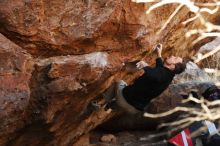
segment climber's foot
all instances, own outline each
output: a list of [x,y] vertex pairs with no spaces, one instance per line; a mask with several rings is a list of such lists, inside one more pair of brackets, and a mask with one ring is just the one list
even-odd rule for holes
[[113,98],[110,102],[106,103],[105,107],[104,108],[106,112],[108,109],[116,110],[118,108],[117,103],[115,98]]
[[111,102],[111,101],[115,96],[115,83],[114,83],[103,93],[102,94],[102,95],[106,102]]

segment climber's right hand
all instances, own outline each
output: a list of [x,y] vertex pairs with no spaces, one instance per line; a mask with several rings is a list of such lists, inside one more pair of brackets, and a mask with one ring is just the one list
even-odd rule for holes
[[156,44],[158,45],[153,49],[157,51],[158,58],[159,57],[163,56],[162,55],[162,44],[158,43],[160,44]]

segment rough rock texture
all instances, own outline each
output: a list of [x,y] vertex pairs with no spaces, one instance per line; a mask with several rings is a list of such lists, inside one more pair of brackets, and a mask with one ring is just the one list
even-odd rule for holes
[[4,145],[8,140],[12,139],[15,135],[16,130],[23,127],[26,122],[27,118],[27,112],[26,112],[30,97],[30,92],[29,83],[31,75],[32,67],[32,57],[28,54],[18,46],[6,38],[0,33],[0,106],[0,145]]
[[[109,86],[113,79],[117,79],[110,76],[117,76],[116,71],[123,67],[121,62],[105,53],[98,52],[85,55],[73,56],[63,56],[50,58],[36,61],[34,75],[32,79],[32,98],[31,102],[32,104],[31,108],[33,112],[31,116],[33,121],[39,125],[43,125],[38,128],[38,133],[43,132],[47,134],[45,135],[34,138],[34,144],[31,138],[27,137],[26,132],[31,130],[27,128],[18,138],[18,141],[11,144],[14,145],[22,145],[23,143],[35,145],[39,145],[43,144],[65,146],[70,144],[76,141],[78,137],[89,131],[104,120],[107,120],[111,114],[102,107],[98,110],[89,103],[94,97],[98,102],[102,102],[98,96],[104,91],[104,87]],[[34,137],[38,136],[36,132],[33,136]],[[49,140],[53,137],[53,141]]]
[[[1,46],[3,54],[0,59],[1,75],[0,105],[1,109],[0,114],[1,122],[7,126],[1,126],[0,145],[16,146],[23,145],[30,145],[34,146],[45,145],[65,146],[72,145],[83,135],[115,114],[104,110],[103,99],[100,95],[106,89],[115,81],[119,79],[125,79],[129,83],[136,77],[141,74],[129,75],[124,71],[123,62],[130,60],[134,60],[143,58],[152,63],[154,58],[150,50],[157,42],[161,42],[165,46],[164,53],[165,56],[171,54],[185,56],[190,56],[196,52],[191,43],[196,37],[184,38],[183,34],[186,30],[201,26],[197,21],[184,26],[180,23],[191,16],[186,8],[181,9],[180,11],[160,35],[155,35],[175,8],[177,5],[170,5],[160,8],[148,15],[143,12],[150,6],[148,5],[133,3],[129,0],[84,0],[80,1],[72,0],[46,0],[42,1],[20,0],[0,0],[0,32],[16,44],[16,45],[9,41],[5,37],[1,36]],[[31,54],[34,59],[34,67],[31,75],[31,57],[24,50]],[[102,105],[101,108],[92,106],[93,101],[96,101]],[[5,106],[5,103],[9,103],[13,100],[12,104]],[[209,19],[215,20],[215,15]],[[10,124],[10,128],[6,127]]]
[[[2,31],[4,32],[34,55],[39,56],[49,56],[65,54],[82,54],[97,51],[112,51],[124,49],[124,51],[132,48],[138,48],[138,39],[137,42],[133,41],[141,37],[145,34],[146,28],[139,23],[134,21],[139,17],[134,15],[126,21],[126,17],[130,17],[132,13],[128,12],[130,3],[112,0],[98,1],[76,1],[72,0],[68,1],[61,0],[49,1],[51,0],[43,1],[35,1],[37,2],[20,0],[19,1],[0,1],[1,8],[0,15],[1,13]],[[138,7],[143,10],[143,5],[142,7]],[[144,16],[143,11],[141,11],[142,15]],[[9,32],[15,32],[13,33],[7,33]],[[13,2],[13,5],[10,4]]]
[[42,1],[33,1],[19,0],[15,1],[11,0],[2,0],[0,3],[0,16],[1,32],[3,33],[35,56],[48,56],[74,54],[82,54],[97,51],[116,51],[121,53],[121,56],[125,56],[128,58],[134,57],[142,52],[150,49],[157,42],[162,42],[168,49],[169,47],[168,53],[180,54],[183,56],[190,55],[195,52],[192,50],[185,52],[186,48],[190,49],[192,46],[191,41],[196,38],[192,37],[187,39],[182,34],[188,29],[198,27],[201,25],[197,22],[191,23],[186,26],[181,25],[182,22],[191,16],[187,8],[180,9],[180,11],[163,32],[157,36],[155,34],[165,22],[168,17],[173,11],[176,6],[174,5],[168,5],[155,11],[148,16],[144,12],[150,5],[138,4],[134,3],[129,0],[106,0],[102,1],[86,0],[77,1],[71,0],[56,0],[52,1],[48,0]]

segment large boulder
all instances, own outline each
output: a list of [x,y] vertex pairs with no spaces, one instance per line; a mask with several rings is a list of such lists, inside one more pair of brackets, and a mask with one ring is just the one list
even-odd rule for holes
[[[183,34],[189,29],[193,29],[202,25],[197,21],[193,21],[185,26],[181,23],[191,16],[187,8],[182,8],[160,35],[155,35],[157,31],[161,28],[175,9],[177,5],[168,5],[158,9],[147,15],[144,12],[150,5],[132,3],[130,0],[85,0],[81,1],[71,0],[46,0],[42,1],[20,0],[0,0],[0,32],[12,41],[19,45],[34,57],[34,69],[31,76],[31,57],[20,48],[2,36],[2,41],[0,46],[2,46],[3,54],[9,50],[8,55],[2,55],[0,67],[3,75],[0,78],[2,80],[0,105],[4,108],[0,113],[2,125],[1,145],[31,145],[35,146],[42,145],[50,145],[61,146],[72,145],[83,135],[89,131],[110,118],[114,113],[105,110],[101,93],[111,85],[118,79],[124,79],[129,83],[142,73],[132,74],[128,74],[124,71],[123,62],[144,58],[151,63],[155,60],[151,52],[151,48],[160,41],[164,46],[164,56],[171,54],[185,56],[191,56],[196,51],[191,42],[196,36],[185,38]],[[4,106],[5,101],[14,101],[8,106]],[[102,105],[100,108],[94,106],[95,101]],[[215,14],[210,19],[215,20]]]
[[[97,0],[99,1],[91,0],[80,1],[70,0],[37,1],[17,0],[2,0],[0,3],[0,20],[1,26],[0,31],[12,40],[16,42],[35,56],[48,56],[74,54],[83,54],[97,51],[116,52],[130,59],[136,57],[141,53],[148,51],[158,42],[163,43],[165,47],[169,49],[167,53],[171,53],[183,56],[188,56],[193,54],[196,50],[193,50],[191,41],[195,39],[195,35],[189,38],[184,38],[184,33],[189,29],[202,26],[197,20],[184,26],[181,22],[189,18],[191,12],[186,8],[182,8],[160,35],[155,35],[158,30],[162,27],[170,15],[172,14],[176,7],[176,5],[167,5],[154,11],[147,15],[144,13],[147,8],[149,8],[149,4],[138,4],[134,3],[129,0]],[[209,17],[210,20],[215,20],[215,14],[213,17]]]
[[[110,110],[104,108],[105,104],[101,94],[116,79],[120,77],[122,73],[117,73],[118,70],[122,69],[123,65],[119,58],[110,56],[104,52],[97,52],[94,53],[83,55],[51,57],[51,58],[36,60],[31,86],[32,88],[32,95],[29,108],[30,113],[29,118],[32,122],[31,124],[27,125],[17,138],[12,141],[10,145],[24,145],[22,144],[31,145],[51,145],[64,146],[72,144],[77,141],[78,138],[109,118],[114,115]],[[37,136],[40,132],[45,134]],[[95,104],[97,101],[97,107]]]
[[[65,54],[82,54],[97,51],[119,50],[124,49],[125,50],[133,48],[137,48],[138,42],[138,38],[142,37],[146,32],[146,28],[133,20],[140,19],[136,16],[130,17],[131,14],[128,1],[123,2],[118,0],[90,1],[76,1],[72,0],[68,1],[62,0],[48,1],[30,1],[21,0],[17,1],[1,1],[0,4],[0,21],[3,26],[1,31],[9,35],[10,38],[16,41],[34,55],[39,56],[49,56]],[[143,5],[139,9],[144,10]],[[145,16],[143,12],[141,16]]]
[[12,139],[15,135],[15,132],[23,127],[28,119],[27,114],[27,108],[29,104],[30,94],[30,90],[29,85],[31,76],[32,66],[32,60],[31,56],[18,46],[9,40],[1,34],[0,35],[0,91],[0,145],[4,145],[7,141]]

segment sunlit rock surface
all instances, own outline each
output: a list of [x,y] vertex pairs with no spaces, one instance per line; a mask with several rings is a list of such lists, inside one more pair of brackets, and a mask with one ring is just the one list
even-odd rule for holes
[[[1,32],[11,39],[16,42],[34,56],[47,56],[75,54],[81,54],[98,51],[117,52],[126,57],[133,57],[143,52],[148,50],[158,42],[163,43],[169,50],[167,48],[168,53],[180,54],[183,56],[193,53],[191,41],[196,37],[185,38],[184,34],[188,29],[192,29],[201,25],[196,21],[185,26],[180,22],[182,22],[190,17],[190,15],[187,8],[183,8],[173,19],[162,33],[157,36],[155,34],[163,25],[176,7],[176,5],[168,5],[158,9],[147,15],[146,16],[145,11],[150,5],[132,3],[130,0],[106,0],[100,1],[89,0],[81,1],[67,0],[69,1],[59,0],[33,1],[19,0],[15,1],[11,0],[2,0],[0,3],[0,12]],[[216,20],[211,17],[208,18],[212,19]]]

